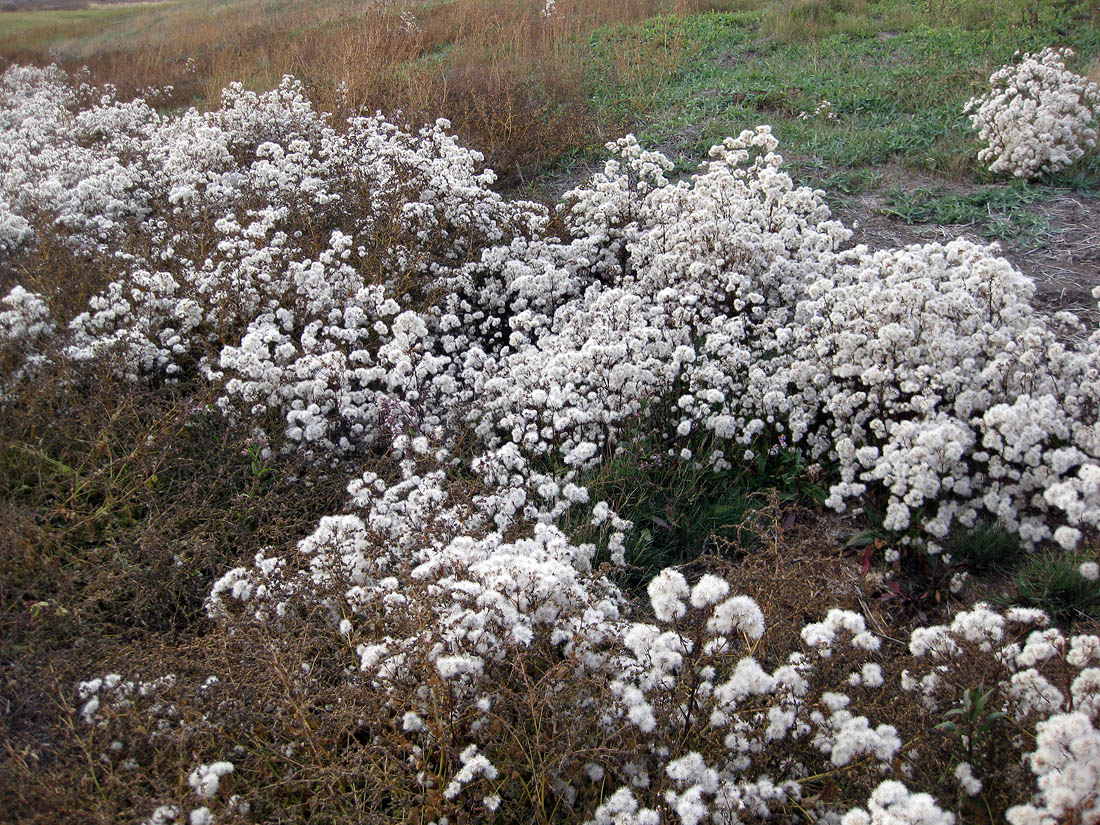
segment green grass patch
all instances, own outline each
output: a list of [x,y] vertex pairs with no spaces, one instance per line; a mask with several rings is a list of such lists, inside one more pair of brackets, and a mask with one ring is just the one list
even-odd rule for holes
[[812,166],[803,164],[803,170],[795,176],[797,184],[824,191],[826,201],[833,209],[850,207],[853,197],[878,191],[883,177],[882,173],[870,168],[844,169],[831,169],[823,164]]
[[1069,625],[1075,622],[1100,620],[1100,583],[1083,578],[1078,569],[1084,558],[1072,553],[1041,557],[1030,560],[1016,576],[1016,595],[1010,601],[1015,604],[1039,608],[1047,612],[1057,624]]
[[[628,567],[620,582],[628,588],[643,585],[662,568],[682,564],[705,553],[721,553],[724,547],[752,547],[756,540],[752,526],[754,513],[772,503],[788,504],[821,502],[826,497],[827,473],[820,465],[809,465],[799,448],[788,448],[784,436],[774,441],[761,437],[754,445],[751,459],[741,456],[728,458],[733,466],[716,472],[695,458],[709,456],[716,443],[709,439],[692,439],[690,459],[679,454],[684,445],[673,447],[656,443],[647,430],[640,430],[637,437],[622,440],[627,446],[582,482],[590,489],[590,502],[606,501],[612,510],[635,525],[625,538],[625,557]],[[577,542],[594,542],[601,548],[601,559],[610,557],[605,544],[609,531],[606,526],[592,527],[587,516],[575,522],[570,530]]]
[[977,225],[983,237],[993,240],[1016,240],[1027,249],[1044,246],[1054,230],[1049,219],[1028,209],[1032,205],[1050,198],[1050,189],[1019,183],[1014,183],[1006,187],[990,186],[968,194],[951,192],[942,187],[912,189],[895,188],[886,193],[884,206],[880,210],[883,214],[895,217],[908,224]]
[[28,46],[39,40],[45,41],[75,36],[85,36],[126,23],[149,12],[148,4],[101,6],[72,10],[0,12],[0,50],[7,47],[10,39],[18,39],[21,46]]
[[[977,179],[989,178],[976,162],[978,143],[961,108],[970,97],[984,89],[993,70],[1010,61],[1017,50],[1037,50],[1050,43],[1072,46],[1078,53],[1073,69],[1082,70],[1100,49],[1100,30],[1090,25],[1093,12],[1085,5],[1043,10],[1035,24],[1020,25],[1016,5],[970,26],[960,22],[941,24],[965,4],[939,4],[953,7],[947,16],[923,11],[902,30],[892,30],[900,4],[881,2],[858,6],[847,0],[812,0],[842,16],[841,6],[860,10],[861,26],[785,41],[769,33],[770,18],[786,7],[652,20],[640,26],[601,30],[593,39],[594,104],[608,119],[624,118],[635,123],[643,143],[670,147],[676,152],[701,157],[715,141],[762,123],[771,124],[794,168],[860,169],[896,161],[912,168]],[[641,106],[626,112],[635,96],[628,93],[610,55],[625,42],[658,43],[677,42],[680,60],[670,71],[628,79],[636,86],[648,80],[653,87]],[[831,103],[831,114],[814,114],[823,101]],[[802,8],[809,0],[796,0],[789,8]]]
[[958,530],[952,536],[950,542],[950,551],[954,559],[965,564],[972,571],[978,573],[1010,569],[1017,564],[1021,556],[1022,548],[1018,538],[1004,529],[999,523],[979,523],[967,530]]
[[809,42],[829,35],[841,33],[854,34],[867,34],[872,26],[867,16],[867,0],[787,0],[767,10],[762,22],[762,28],[765,33],[781,41],[794,41]]

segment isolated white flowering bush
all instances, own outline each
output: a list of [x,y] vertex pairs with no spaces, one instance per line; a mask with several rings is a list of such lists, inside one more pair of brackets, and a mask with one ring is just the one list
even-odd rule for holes
[[986,146],[978,153],[979,162],[988,163],[991,171],[1029,179],[1056,172],[1071,165],[1096,146],[1097,138],[1095,124],[1100,115],[1100,91],[1095,83],[1066,69],[1064,62],[1075,54],[1069,48],[1057,49],[1047,47],[1037,54],[1024,53],[1017,64],[1004,66],[989,77],[991,89],[983,95],[972,99],[964,106],[973,126]]

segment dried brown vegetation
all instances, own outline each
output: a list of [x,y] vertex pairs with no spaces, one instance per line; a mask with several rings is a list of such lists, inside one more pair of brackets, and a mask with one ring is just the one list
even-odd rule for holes
[[[645,754],[658,741],[674,753],[692,750],[718,759],[724,747],[703,713],[685,723],[679,714],[693,688],[689,674],[711,667],[726,674],[747,654],[769,669],[781,666],[793,650],[809,650],[799,639],[802,627],[837,606],[860,612],[885,638],[874,657],[886,680],[885,688],[847,687],[852,711],[893,723],[903,744],[895,765],[908,764],[913,785],[938,789],[938,799],[954,800],[969,822],[993,825],[1029,782],[1018,743],[1003,735],[985,735],[971,745],[935,727],[968,690],[1003,679],[1002,667],[972,644],[956,661],[938,689],[946,704],[933,711],[918,693],[898,690],[902,668],[914,666],[903,642],[907,627],[893,627],[846,562],[822,545],[819,533],[791,524],[774,500],[754,516],[751,527],[763,540],[733,564],[728,557],[704,557],[684,570],[694,580],[704,571],[717,573],[761,603],[768,629],[760,641],[741,640],[726,652],[706,653],[698,644],[687,669],[657,705],[658,733],[646,734],[626,723],[610,730],[601,717],[613,699],[602,674],[587,672],[578,658],[541,639],[533,645],[514,645],[510,656],[488,664],[482,682],[494,686],[492,707],[481,706],[462,681],[443,679],[426,648],[415,648],[391,683],[373,684],[346,669],[350,642],[332,632],[331,617],[318,605],[294,611],[278,623],[242,620],[173,639],[151,635],[124,641],[104,638],[48,642],[47,625],[60,638],[77,626],[51,604],[29,620],[37,629],[16,634],[20,642],[49,647],[50,665],[16,657],[5,689],[18,682],[22,694],[9,729],[0,786],[7,801],[6,822],[137,822],[166,800],[188,805],[188,772],[196,765],[232,757],[235,771],[224,780],[216,809],[219,821],[386,823],[426,822],[446,813],[453,823],[489,822],[479,798],[491,791],[505,800],[494,822],[579,823],[613,788],[588,766],[621,764]],[[799,780],[804,803],[865,797],[882,777],[869,757],[838,769],[800,742],[780,740],[760,755],[756,770],[781,772],[792,758],[818,768]],[[150,683],[148,695],[100,709],[98,725],[86,725],[70,696],[74,677],[96,671],[95,654],[110,645],[113,665],[126,653],[126,677]],[[808,687],[808,709],[827,707],[829,690],[845,683],[869,654],[844,644],[816,662]],[[474,782],[482,790],[451,801],[443,792],[473,740],[502,772],[492,782]],[[430,591],[413,589],[407,607],[389,615],[379,633],[433,635]],[[948,769],[967,759],[977,765],[1004,765],[979,800],[958,793]],[[705,613],[691,613],[673,626],[688,638],[703,639]],[[804,806],[794,803],[777,809],[770,822],[804,822]],[[1056,661],[1047,671],[1066,691],[1074,671]],[[420,707],[425,730],[411,729],[401,716],[407,707]],[[656,798],[676,784],[660,773],[647,793]],[[573,805],[563,800],[562,778],[578,789]],[[337,577],[330,583],[336,600],[351,582]],[[151,585],[146,595],[161,598],[170,587]],[[61,653],[76,653],[67,665],[58,660]],[[155,681],[169,671],[173,681]]]
[[645,84],[658,66],[677,62],[677,43],[622,50],[609,66],[593,66],[587,38],[598,27],[641,20],[662,13],[681,14],[727,6],[725,0],[629,0],[625,2],[560,0],[548,17],[537,0],[456,0],[424,7],[397,3],[300,5],[289,6],[272,0],[255,0],[229,5],[206,3],[166,4],[106,25],[93,19],[61,22],[56,30],[46,25],[0,37],[0,54],[11,62],[45,64],[57,60],[69,70],[87,66],[97,80],[115,84],[124,97],[150,87],[173,87],[161,105],[216,104],[222,88],[234,81],[258,90],[274,87],[285,73],[304,81],[317,108],[341,114],[360,109],[381,111],[415,125],[441,116],[450,119],[457,134],[486,154],[489,163],[510,183],[518,182],[547,162],[579,146],[600,145],[603,137],[587,102],[594,72],[612,72]]
[[[978,742],[934,728],[973,691],[997,686],[1005,703],[1004,668],[973,646],[952,662],[937,711],[900,685],[902,669],[914,666],[905,642],[913,624],[949,620],[952,598],[944,585],[920,605],[860,574],[859,550],[843,549],[821,507],[781,507],[774,496],[750,514],[744,546],[722,535],[700,543],[719,551],[683,565],[689,581],[715,573],[759,604],[768,628],[763,638],[705,651],[705,614],[696,611],[674,628],[692,642],[690,663],[655,703],[660,723],[654,736],[601,717],[616,702],[607,682],[614,677],[542,637],[487,663],[481,682],[493,690],[492,706],[438,669],[438,592],[401,569],[406,607],[357,614],[359,640],[423,637],[390,685],[370,681],[350,633],[335,630],[333,610],[354,583],[340,570],[320,599],[301,599],[279,623],[249,616],[245,605],[225,621],[208,621],[203,608],[214,579],[271,547],[295,573],[309,572],[311,559],[293,548],[322,518],[349,508],[343,478],[279,453],[264,454],[252,433],[211,407],[215,390],[193,378],[180,384],[119,379],[109,362],[78,366],[60,357],[0,406],[0,823],[140,822],[166,801],[185,809],[198,805],[188,774],[199,765],[231,758],[235,766],[212,805],[220,822],[427,823],[447,814],[450,822],[579,823],[616,789],[615,769],[640,754],[697,752],[716,763],[727,757],[721,739],[701,712],[691,716],[695,675],[712,667],[724,677],[749,656],[771,670],[795,653],[816,656],[801,631],[833,608],[849,609],[884,641],[874,653],[845,648],[815,664],[804,713],[828,708],[833,688],[850,689],[852,712],[896,727],[901,744],[890,770],[932,793],[963,822],[993,825],[1035,788],[1022,756],[1033,747],[1034,718],[1003,723]],[[399,10],[238,8],[203,17],[168,17],[131,41],[69,57],[130,92],[140,83],[177,86],[169,105],[215,100],[222,84],[242,78],[261,89],[291,71],[306,80],[319,107],[343,114],[363,107],[399,110],[410,123],[447,113],[471,144],[488,149],[490,163],[517,178],[571,147],[599,138],[585,99],[590,70],[580,46],[593,27],[665,11],[696,10],[710,4],[560,0],[555,17],[543,18],[541,5],[459,0],[402,18]],[[814,804],[860,805],[884,775],[869,757],[838,767],[804,742],[784,741],[762,749],[754,771],[780,777],[795,762],[802,800],[776,803],[771,822],[809,822]],[[0,292],[19,282],[42,295],[60,324],[69,321],[112,276],[112,262],[74,255],[42,219],[34,256],[14,257],[0,275]],[[147,697],[104,705],[91,725],[76,697],[76,683],[111,672],[156,684]],[[670,60],[680,45],[673,39],[652,47],[626,38],[610,66],[643,101],[653,61]],[[479,780],[456,801],[444,793],[475,742],[501,771],[494,783]],[[964,760],[990,771],[981,797],[964,797],[950,771]],[[447,487],[456,508],[482,490],[464,477]],[[1055,657],[1046,666],[1051,679],[1067,694],[1073,670]],[[864,663],[881,667],[882,688],[850,681]],[[383,559],[390,536],[371,534],[365,557]],[[333,227],[317,225],[306,251],[315,258]],[[649,798],[675,788],[675,780],[656,770]],[[421,708],[425,729],[415,730],[401,716],[408,707]],[[28,40],[20,59],[48,60],[49,54]],[[393,464],[367,458],[361,468],[393,475]],[[506,803],[493,819],[482,802],[490,792]],[[739,712],[765,714],[768,701],[760,697]],[[610,766],[606,780],[587,768],[590,763]],[[653,619],[640,601],[633,618]],[[424,535],[421,547],[448,536]],[[578,795],[569,803],[562,782]]]
[[309,496],[287,494],[311,476],[293,460],[258,462],[249,435],[208,410],[195,388],[137,388],[111,376],[106,364],[78,375],[62,369],[45,375],[0,412],[0,656],[0,796],[5,800],[0,822],[96,821],[100,808],[105,822],[120,810],[86,760],[74,728],[71,687],[108,661],[129,661],[137,667],[186,669],[202,639],[202,607],[211,580],[237,559],[271,545],[283,545],[311,531],[320,514],[338,509],[343,499],[342,484],[315,477]]

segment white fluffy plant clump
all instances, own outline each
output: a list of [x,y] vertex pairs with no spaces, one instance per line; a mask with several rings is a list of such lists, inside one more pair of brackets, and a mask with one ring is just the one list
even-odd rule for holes
[[[831,806],[803,797],[803,782],[833,775],[872,784],[887,772],[902,743],[894,726],[873,723],[857,711],[859,702],[882,684],[875,659],[881,640],[865,628],[861,615],[833,610],[825,624],[828,633],[809,626],[804,630],[805,649],[791,652],[779,665],[768,670],[755,654],[767,630],[758,604],[745,595],[731,595],[727,581],[708,573],[692,586],[678,571],[668,569],[656,576],[647,588],[656,623],[632,623],[622,635],[623,653],[613,658],[610,692],[614,698],[599,723],[610,730],[625,722],[643,736],[629,764],[606,768],[622,785],[595,810],[591,823],[674,823],[694,825],[705,822],[765,821],[779,811],[804,808],[827,814]],[[847,685],[831,684],[822,664],[847,675]]]
[[[1034,796],[1008,808],[1005,815],[1010,825],[1036,825],[1053,822],[1100,823],[1100,684],[1100,637],[1086,633],[1068,635],[1047,626],[1050,618],[1039,610],[1013,607],[1002,614],[983,603],[955,615],[950,624],[917,628],[911,633],[909,648],[914,668],[902,672],[901,687],[917,695],[934,715],[954,707],[968,709],[972,716],[949,714],[969,751],[978,755],[999,747],[996,723],[1027,734],[1011,738],[1036,784]],[[972,795],[999,779],[991,772],[977,772],[971,763],[960,763],[955,775],[964,793]],[[989,694],[973,717],[975,687]]]
[[[692,431],[709,431],[731,446],[748,444],[767,427],[782,427],[790,416],[803,435],[809,424],[796,405],[785,403],[770,378],[787,353],[795,307],[815,273],[831,272],[851,232],[832,219],[819,193],[796,186],[782,168],[776,140],[768,127],[759,127],[712,149],[712,161],[690,180],[671,185],[664,176],[672,166],[664,156],[642,150],[632,137],[608,146],[618,154],[589,184],[566,194],[559,210],[573,235],[568,249],[581,252],[596,281],[581,296],[561,306],[547,331],[521,337],[515,352],[485,362],[482,376],[473,376],[483,400],[479,433],[490,443],[503,436],[534,453],[558,452],[567,462],[581,444],[596,444],[594,458],[615,445],[623,428],[640,414],[662,436],[686,444]],[[720,465],[723,451],[697,458]]]
[[[1099,458],[1097,345],[1064,345],[1030,303],[1032,286],[993,249],[960,242],[895,250],[844,249],[851,232],[831,217],[820,193],[793,185],[767,126],[726,140],[691,180],[669,183],[670,161],[624,137],[603,172],[565,197],[555,214],[536,204],[508,201],[490,189],[492,175],[438,123],[413,134],[375,116],[338,123],[314,111],[295,80],[261,96],[232,86],[214,112],[161,115],[148,106],[68,88],[58,71],[11,69],[3,78],[6,163],[0,169],[0,197],[32,227],[21,255],[44,233],[61,231],[76,255],[94,250],[108,283],[75,318],[45,318],[23,291],[10,293],[12,373],[39,368],[46,356],[25,343],[52,325],[52,347],[71,363],[106,362],[131,380],[210,381],[223,411],[320,464],[354,464],[364,454],[473,444],[472,454],[517,450],[523,496],[563,487],[622,447],[625,430],[646,426],[669,458],[721,469],[740,462],[758,440],[783,438],[815,459],[838,460],[842,476],[829,501],[838,508],[870,489],[888,494],[887,527],[937,538],[984,513],[1005,523],[1030,544],[1053,536],[1067,548],[1100,519],[1094,476]],[[553,466],[564,467],[563,479],[541,478]],[[528,506],[512,491],[513,513]]]
[[[356,117],[338,125],[311,107],[298,82],[286,77],[278,89],[259,95],[234,86],[224,91],[218,110],[161,116],[141,99],[130,104],[70,86],[60,71],[14,68],[5,73],[0,90],[4,144],[0,174],[4,253],[32,254],[45,233],[59,236],[74,256],[92,261],[109,282],[74,319],[56,319],[67,328],[59,341],[69,362],[108,362],[130,380],[187,380],[198,374],[225,387],[219,404],[227,413],[249,419],[281,415],[290,445],[324,463],[395,436],[383,408],[400,409],[401,427],[430,434],[441,428],[449,410],[470,397],[459,375],[472,342],[500,337],[501,320],[519,311],[506,297],[537,308],[540,289],[559,299],[577,290],[553,285],[555,266],[543,279],[510,263],[547,222],[546,210],[533,204],[506,201],[489,189],[494,173],[480,169],[481,155],[456,145],[444,120],[410,133],[378,117]],[[482,252],[492,246],[505,252],[483,262]],[[538,240],[529,260],[546,259]]]
[[56,325],[43,297],[16,285],[9,293],[0,300],[0,369],[4,370],[0,376],[0,401],[8,394],[14,391],[23,380],[33,377],[34,373],[48,362],[49,357],[46,353],[56,332]]
[[[818,194],[795,186],[781,168],[774,137],[764,127],[714,148],[714,161],[690,181],[671,186],[663,176],[668,166],[627,139],[614,146],[620,155],[590,186],[569,194],[563,208],[575,231],[590,232],[613,252],[596,263],[598,282],[556,312],[549,330],[518,338],[516,353],[485,361],[474,381],[480,398],[478,433],[490,445],[506,438],[530,454],[555,453],[570,467],[593,465],[617,445],[622,429],[640,416],[672,446],[670,455],[726,467],[763,433],[787,435],[814,456],[838,460],[842,479],[831,490],[830,504],[838,508],[870,489],[887,493],[887,528],[941,539],[958,524],[971,526],[980,514],[1002,521],[1028,544],[1055,537],[1064,546],[1074,546],[1083,526],[1098,524],[1092,472],[1100,453],[1095,414],[1100,397],[1095,340],[1067,346],[1051,323],[1029,304],[1035,287],[992,248],[961,241],[893,250],[841,249],[850,232],[830,217]],[[713,452],[695,457],[687,447],[698,432],[713,435]]]
[[[31,243],[37,234],[35,215],[44,215],[54,222],[70,248],[81,253],[115,254],[126,229],[149,214],[148,196],[153,173],[148,164],[149,140],[159,119],[149,103],[141,99],[126,103],[117,100],[111,88],[95,89],[86,84],[74,84],[66,74],[55,67],[44,69],[12,65],[0,78],[0,233],[0,254],[12,253]],[[138,149],[128,161],[119,156],[128,148]]]
[[1053,173],[1071,165],[1097,146],[1095,123],[1100,115],[1100,89],[1086,78],[1068,71],[1064,62],[1075,54],[1070,48],[1056,49],[1048,47],[1037,54],[1024,53],[1017,64],[1004,66],[989,77],[991,89],[982,96],[973,98],[966,105],[964,111],[970,114],[971,123],[986,146],[979,153],[979,161],[989,164],[990,171],[1027,179]]
[[[799,810],[847,825],[884,825],[898,821],[948,825],[958,820],[944,801],[990,790],[1015,794],[1006,818],[1013,824],[1096,820],[1096,729],[1100,707],[1100,638],[1053,631],[1041,611],[1015,608],[1001,615],[984,604],[957,615],[949,625],[917,628],[910,638],[906,670],[890,707],[912,714],[918,737],[904,744],[897,728],[874,719],[896,676],[883,680],[884,640],[869,630],[861,614],[837,609],[801,630],[801,649],[768,651],[768,623],[756,602],[711,573],[690,584],[678,570],[664,570],[648,586],[648,618],[631,618],[631,606],[605,577],[577,570],[576,559],[585,553],[554,528],[542,524],[504,541],[437,477],[410,476],[395,486],[366,477],[353,491],[357,514],[327,518],[292,554],[258,557],[253,567],[230,572],[211,592],[210,614],[226,630],[259,646],[265,657],[303,636],[311,640],[315,665],[287,672],[289,702],[306,702],[322,688],[319,663],[336,676],[340,699],[382,709],[378,718],[364,724],[373,754],[389,754],[407,767],[383,777],[394,799],[434,795],[446,816],[523,815],[536,785],[569,822],[685,825],[761,822]],[[133,732],[117,726],[134,684],[112,675],[81,684],[82,716],[126,749]],[[977,724],[997,724],[994,716],[945,716],[977,685],[991,697],[980,712],[1006,717],[1000,724],[1022,736],[978,732]],[[204,801],[235,767],[221,760],[197,765],[188,781]],[[155,736],[166,741],[190,728],[165,693],[155,706],[168,721]],[[231,687],[200,700],[192,712],[212,731],[212,712]],[[958,718],[964,738],[928,731],[943,718]],[[815,792],[830,777],[845,792],[832,803]],[[291,757],[309,742],[277,740],[275,746]],[[998,775],[994,756],[1008,747],[1007,781]],[[1021,771],[1035,777],[1034,794],[1027,790]],[[236,770],[252,757],[240,748]]]
[[648,228],[631,247],[636,259],[635,290],[677,304],[674,318],[690,327],[694,351],[679,355],[687,367],[682,383],[691,396],[677,400],[681,416],[677,431],[699,427],[735,444],[748,445],[764,430],[789,430],[796,441],[808,433],[816,412],[813,405],[783,397],[787,388],[775,382],[774,377],[789,360],[796,307],[809,296],[805,290],[818,277],[831,272],[846,255],[839,251],[852,234],[841,222],[833,220],[820,192],[797,186],[783,170],[777,142],[769,127],[758,127],[711,149],[711,159],[689,185],[670,187],[651,198]]
[[[308,623],[319,621],[346,662],[346,692],[381,696],[393,731],[376,725],[372,746],[383,751],[400,741],[413,788],[441,795],[448,816],[485,810],[522,813],[532,785],[542,783],[571,821],[679,823],[758,821],[799,804],[826,814],[836,806],[803,798],[801,780],[843,774],[872,787],[903,745],[893,726],[873,723],[857,708],[883,686],[876,655],[881,642],[856,614],[838,610],[804,632],[805,649],[766,669],[754,654],[767,630],[760,607],[716,575],[705,575],[691,586],[677,570],[662,571],[648,586],[653,621],[632,621],[624,595],[601,574],[583,571],[586,553],[552,526],[538,523],[506,541],[475,504],[456,497],[440,475],[410,476],[394,486],[369,477],[353,484],[354,514],[328,518],[292,554],[257,557],[253,566],[231,571],[212,589],[210,615],[234,634],[261,631],[271,644],[296,637]],[[316,676],[305,670],[294,688],[307,696]],[[830,684],[828,673],[839,673],[843,684]],[[508,773],[522,759],[523,776]],[[537,708],[537,725],[524,714]]]
[[1089,520],[1087,505],[1074,506],[1077,485],[1066,477],[1077,467],[1087,474],[1095,466],[1098,431],[1092,418],[1097,402],[1095,338],[1078,347],[1060,343],[1053,327],[1030,306],[1033,284],[990,249],[960,239],[944,246],[933,244],[864,254],[809,287],[810,299],[799,306],[797,318],[804,325],[789,378],[802,394],[812,393],[827,420],[824,438],[840,461],[841,482],[832,488],[830,503],[840,508],[846,498],[876,487],[889,493],[885,527],[902,532],[916,526],[934,539],[945,537],[957,522],[969,527],[981,512],[1002,521],[1028,544],[1052,537],[1046,521],[1056,506],[1074,525]]

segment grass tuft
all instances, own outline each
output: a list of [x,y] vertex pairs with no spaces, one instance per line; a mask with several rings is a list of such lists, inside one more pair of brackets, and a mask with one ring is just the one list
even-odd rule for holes
[[1022,553],[1022,547],[1017,537],[1007,531],[998,523],[977,523],[972,529],[958,532],[952,536],[950,547],[952,556],[959,561],[964,563],[974,572],[985,572],[1005,570],[1014,566],[1019,560]]
[[[774,443],[764,439],[757,442],[750,461],[738,456],[730,469],[716,471],[679,455],[680,444],[674,450],[657,443],[640,428],[636,437],[623,440],[627,447],[601,466],[593,478],[585,480],[593,502],[605,500],[613,510],[636,525],[625,537],[625,558],[629,569],[622,583],[628,587],[642,585],[663,568],[683,564],[721,548],[734,554],[755,546],[759,538],[752,526],[770,498],[779,506],[812,505],[826,498],[826,471],[816,464],[808,466],[800,450],[786,448],[785,439]],[[604,536],[583,521],[574,524],[572,531],[577,542],[595,541],[599,547]],[[692,443],[692,455],[709,455],[714,443]]]
[[1039,608],[1047,612],[1057,624],[1066,625],[1084,621],[1100,621],[1100,583],[1084,578],[1078,570],[1083,558],[1071,553],[1035,558],[1029,561],[1016,577],[1017,592],[1012,600],[1015,604]]
[[780,41],[810,42],[836,34],[867,35],[871,33],[871,22],[868,16],[868,5],[866,0],[787,0],[783,4],[768,11],[762,21],[762,32]]

